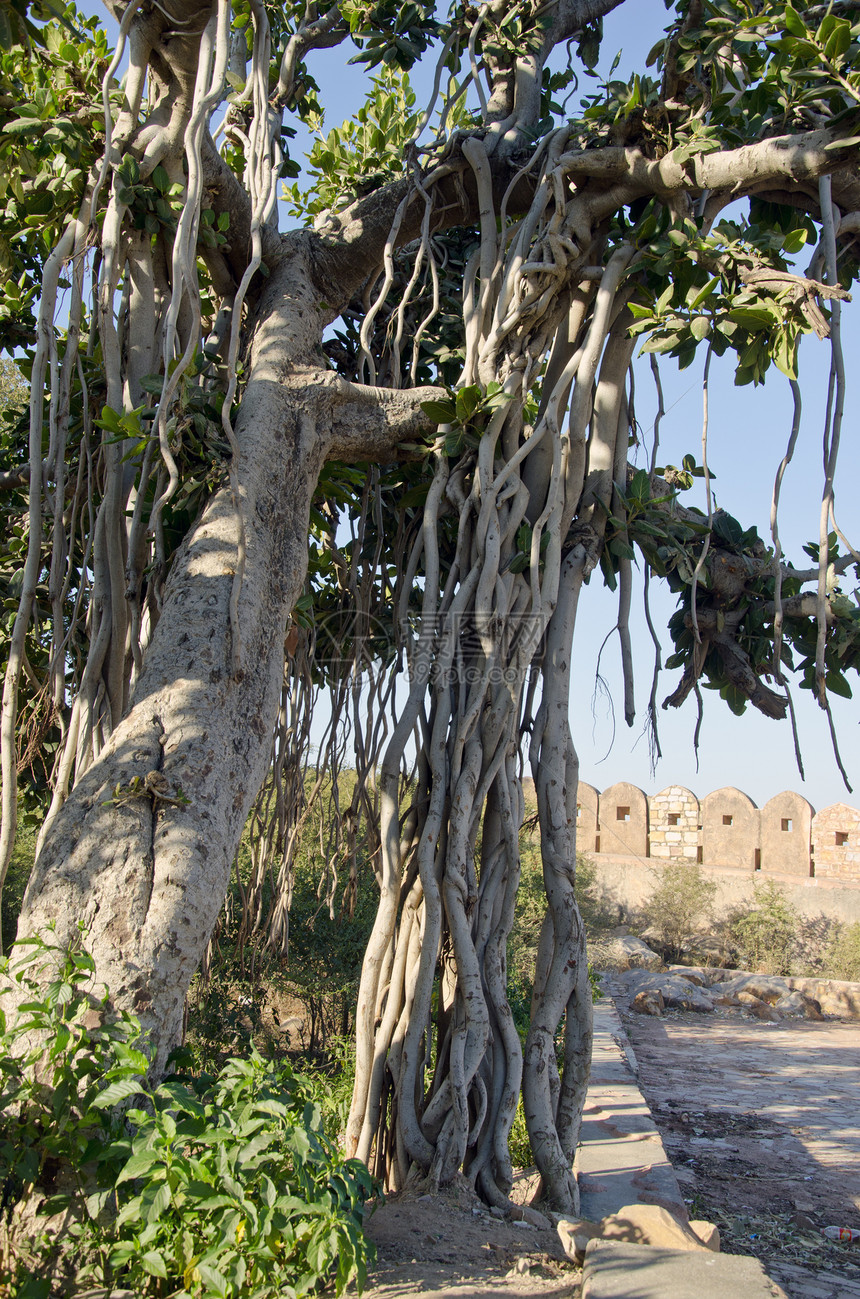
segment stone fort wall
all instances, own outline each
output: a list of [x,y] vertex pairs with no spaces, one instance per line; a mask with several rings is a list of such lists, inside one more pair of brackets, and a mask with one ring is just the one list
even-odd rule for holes
[[580,780],[577,813],[577,848],[588,855],[629,857],[645,861],[685,860],[717,869],[730,869],[759,877],[773,875],[831,881],[835,885],[860,886],[860,811],[838,802],[817,812],[803,796],[785,790],[760,808],[742,791],[729,787],[712,792],[700,801],[690,790],[676,784],[650,796],[628,782],[618,782],[601,792]]

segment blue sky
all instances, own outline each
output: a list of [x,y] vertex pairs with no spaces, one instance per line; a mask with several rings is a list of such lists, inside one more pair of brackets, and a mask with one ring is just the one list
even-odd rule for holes
[[[599,646],[615,623],[615,601],[595,576],[581,603],[575,642],[576,684],[571,717],[583,778],[601,788],[625,778],[652,792],[674,783],[687,785],[700,795],[725,785],[737,785],[760,805],[780,790],[793,787],[819,808],[839,800],[860,807],[860,742],[857,701],[834,700],[833,708],[843,760],[859,792],[851,796],[845,791],[831,752],[827,720],[807,691],[794,690],[806,775],[803,783],[796,768],[789,724],[773,722],[749,708],[743,718],[735,718],[718,698],[707,691],[698,767],[692,747],[697,708],[691,699],[680,711],[660,712],[663,759],[653,775],[642,727],[654,659],[638,596],[633,628],[639,720],[631,731],[624,725],[621,706],[616,702],[614,726],[605,697],[595,698],[594,677]],[[734,388],[730,366],[714,361],[711,373],[709,463],[716,475],[715,500],[747,525],[755,524],[766,539],[774,473],[785,448],[792,416],[787,380],[773,369],[763,388]],[[821,438],[829,354],[827,345],[808,338],[802,348],[801,373],[804,395],[804,418],[799,446],[783,487],[780,528],[786,555],[802,563],[801,544],[817,537],[822,474]],[[679,463],[687,451],[701,461],[702,388],[700,362],[679,373],[675,361],[665,361],[662,368],[667,414],[662,424],[660,463]],[[616,77],[644,69],[645,59],[669,18],[662,0],[631,0],[606,19],[601,67],[608,69],[617,50],[623,53]],[[326,109],[326,128],[337,125],[360,106],[366,74],[338,49],[314,54],[311,65]],[[836,508],[843,529],[851,536],[857,514],[853,498],[860,471],[857,443],[858,400],[849,386]],[[656,403],[648,364],[638,363],[636,413],[644,437],[640,463],[646,464]],[[617,700],[621,680],[616,636],[605,649],[600,672]],[[846,357],[857,354],[860,340],[855,303],[843,310]],[[658,631],[675,607],[652,582],[652,608]],[[663,674],[660,699],[674,689],[679,673]],[[92,0],[86,0],[85,11],[104,14]],[[684,500],[704,506],[693,490]],[[664,655],[672,651],[668,635],[664,636]],[[420,89],[425,78],[415,75],[412,80]],[[308,146],[298,139],[296,155]]]

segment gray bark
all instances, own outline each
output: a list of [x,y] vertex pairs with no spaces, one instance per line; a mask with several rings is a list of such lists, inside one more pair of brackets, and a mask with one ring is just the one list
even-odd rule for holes
[[363,457],[388,452],[423,421],[418,403],[436,390],[374,394],[344,383],[317,365],[314,346],[322,331],[307,238],[298,237],[272,279],[259,307],[247,389],[237,423],[239,500],[248,548],[239,600],[240,644],[237,658],[230,637],[230,610],[238,542],[238,517],[228,484],[216,491],[174,561],[162,611],[130,707],[97,760],[59,810],[42,847],[25,896],[18,938],[56,922],[58,938],[71,938],[79,920],[85,924],[99,979],[110,988],[112,1006],[136,1012],[151,1039],[154,1072],[160,1071],[180,1036],[186,991],[204,953],[224,898],[239,838],[270,758],[271,733],[283,675],[285,624],[305,581],[310,501],[325,457],[336,454]]

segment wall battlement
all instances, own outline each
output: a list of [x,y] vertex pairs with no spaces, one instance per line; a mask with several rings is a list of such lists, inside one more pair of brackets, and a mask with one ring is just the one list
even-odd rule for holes
[[789,791],[778,794],[760,809],[745,793],[730,786],[716,791],[699,800],[689,789],[675,784],[650,797],[634,785],[621,781],[602,791],[580,780],[577,813],[577,848],[588,855],[629,856],[647,860],[686,860],[708,867],[728,867],[755,874],[825,879],[840,883],[860,885],[860,811],[838,802],[817,812],[803,796]]

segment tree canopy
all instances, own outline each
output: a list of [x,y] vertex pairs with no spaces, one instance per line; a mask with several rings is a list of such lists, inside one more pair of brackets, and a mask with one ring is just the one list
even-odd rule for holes
[[[79,13],[5,3],[0,106],[2,341],[32,385],[28,420],[11,407],[2,438],[4,638],[2,878],[14,840],[18,802],[42,823],[19,933],[84,918],[114,1006],[134,1009],[150,1032],[156,1071],[180,1032],[185,991],[212,933],[243,828],[250,817],[255,866],[244,887],[244,939],[286,950],[292,851],[310,798],[331,791],[328,897],[334,899],[360,847],[373,861],[381,893],[357,1007],[358,1069],[347,1143],[397,1186],[418,1169],[438,1186],[463,1168],[488,1202],[508,1206],[507,1138],[520,1091],[546,1197],[575,1207],[572,1168],[588,1066],[591,1002],[574,887],[577,760],[568,720],[574,621],[590,580],[617,590],[626,720],[634,720],[629,614],[637,573],[674,590],[672,706],[712,685],[732,708],[791,718],[794,680],[827,710],[859,662],[860,614],[848,588],[860,560],[834,509],[846,379],[839,315],[857,273],[860,226],[860,14],[852,1],[796,7],[781,0],[677,0],[644,68],[627,82],[595,75],[604,16],[624,0],[493,0],[480,6],[358,1],[276,6],[261,0],[109,3],[121,36],[113,57],[97,24]],[[669,467],[640,451],[630,366],[638,350],[683,367],[730,356],[738,385],[790,381],[797,413],[787,447],[777,453],[770,538],[711,504],[705,420],[702,460]],[[800,432],[799,339],[812,333],[831,351],[819,530],[802,568],[782,553],[779,484]],[[547,904],[526,1043],[521,1045],[506,997],[506,944],[516,904],[524,763],[536,779]],[[351,122],[323,125],[314,54],[334,46],[372,71],[366,102]],[[310,717],[326,691],[332,715],[322,753],[310,767]],[[297,122],[321,131],[303,177],[291,152]],[[348,763],[358,772],[348,807],[322,775]],[[682,503],[694,476],[706,480],[707,511]],[[417,64],[433,70],[429,103],[416,98]]]

